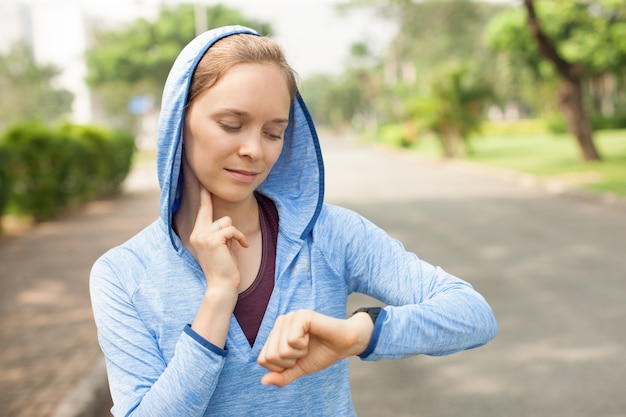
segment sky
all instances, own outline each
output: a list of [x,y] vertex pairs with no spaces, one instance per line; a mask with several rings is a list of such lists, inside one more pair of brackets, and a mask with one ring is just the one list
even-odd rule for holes
[[389,42],[394,32],[392,25],[374,17],[369,10],[354,10],[346,15],[339,15],[335,9],[335,5],[341,2],[334,0],[260,0],[255,1],[231,0],[225,3],[240,9],[247,15],[271,22],[276,32],[275,37],[285,49],[288,59],[296,70],[303,77],[315,72],[338,73],[349,55],[350,44],[360,41],[365,41],[375,50],[380,50]]
[[[220,2],[213,0],[197,0],[201,5],[211,6],[219,3],[241,10],[246,17],[270,22],[276,33],[271,35],[285,48],[288,60],[301,77],[320,72],[336,74],[340,72],[349,54],[349,46],[355,42],[364,41],[369,43],[374,51],[380,51],[389,41],[395,32],[392,25],[377,18],[368,10],[355,10],[346,15],[339,15],[334,8],[341,0],[225,0]],[[127,19],[135,13],[148,14],[160,0],[83,0],[88,8],[103,16],[108,16],[113,19]],[[165,3],[176,3],[180,0],[166,0]]]
[[[160,4],[180,3],[184,0],[0,0],[0,53],[5,53],[20,36],[26,36],[33,46],[35,57],[40,63],[52,63],[63,69],[57,80],[58,85],[74,93],[73,116],[77,122],[88,122],[92,117],[89,91],[84,82],[86,68],[83,57],[87,42],[85,32],[94,19],[112,24],[128,22],[139,17],[155,18]],[[289,62],[302,80],[315,73],[340,74],[348,59],[350,47],[355,42],[367,42],[374,53],[382,51],[394,34],[393,25],[376,18],[371,11],[362,9],[355,10],[346,15],[338,15],[335,6],[343,0],[225,0],[220,2],[213,0],[186,0],[187,4],[195,1],[202,5],[211,6],[220,3],[240,10],[246,17],[271,23],[275,33],[270,35],[283,46]]]

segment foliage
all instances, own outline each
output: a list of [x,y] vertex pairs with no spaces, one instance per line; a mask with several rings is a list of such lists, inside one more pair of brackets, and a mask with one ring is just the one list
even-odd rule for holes
[[55,121],[69,113],[73,98],[72,94],[66,90],[53,87],[53,81],[61,71],[53,65],[38,65],[29,49],[25,43],[16,43],[6,55],[0,57],[0,104],[0,128],[20,120],[38,120],[45,123]]
[[80,181],[74,182],[74,189],[72,193],[84,201],[93,199],[99,196],[115,194],[120,191],[120,187],[130,168],[135,145],[133,136],[127,131],[112,132],[100,127],[64,124],[57,128],[61,136],[66,140],[77,143],[77,152],[82,155],[83,159],[74,161],[74,165],[81,174]]
[[339,128],[354,117],[360,102],[362,102],[362,93],[360,86],[356,80],[346,77],[334,77],[329,75],[321,74],[310,77],[304,81],[300,89],[302,94],[313,117],[318,123],[335,128]]
[[1,217],[7,204],[8,203],[12,187],[12,178],[11,173],[9,169],[9,159],[10,155],[8,149],[0,142],[0,217]]
[[8,129],[0,140],[0,144],[9,154],[7,167],[12,175],[12,186],[10,190],[10,203],[19,213],[32,216],[37,221],[45,220],[53,217],[59,209],[103,195],[119,191],[122,182],[130,168],[130,163],[134,148],[134,138],[127,133],[110,131],[88,127],[65,125],[52,129],[38,123],[29,122],[14,125]]
[[[626,116],[622,116],[618,115],[606,117],[599,115],[591,116],[591,123],[594,131],[607,130],[626,129]],[[546,117],[546,127],[549,132],[557,134],[565,133],[568,131],[566,122],[563,117],[557,115]]]
[[[537,12],[543,23],[543,28],[550,39],[554,40],[560,53],[565,60],[578,63],[584,67],[589,74],[599,74],[609,71],[620,71],[626,63],[626,5],[625,1],[605,0],[544,0],[537,3]],[[526,29],[526,16],[522,9],[514,8],[506,11],[491,21],[486,31],[486,39],[490,47],[496,50],[517,54],[534,67],[540,59],[535,43]]]
[[[95,41],[94,46],[85,54],[88,70],[87,82],[92,87],[107,113],[118,118],[120,124],[127,126],[130,122],[127,105],[132,96],[148,96],[158,106],[164,84],[174,60],[185,45],[194,38],[194,5],[184,4],[172,9],[163,9],[155,22],[142,19],[137,20],[118,31],[99,32],[94,34]],[[240,12],[221,5],[216,5],[206,9],[209,25],[214,27],[232,24],[240,24],[248,26],[262,33],[271,33],[271,28],[268,24],[244,17]]]
[[314,118],[317,122],[335,128],[342,128],[351,124],[355,127],[363,127],[364,121],[376,118],[375,110],[376,98],[380,91],[380,79],[375,73],[378,63],[365,44],[361,43],[351,45],[351,54],[348,66],[344,73],[339,76],[332,76],[324,74],[314,75],[302,83],[301,91]]
[[418,131],[430,131],[438,137],[445,157],[452,158],[458,156],[460,144],[464,145],[467,152],[473,152],[470,143],[470,136],[479,131],[483,119],[482,112],[483,105],[491,96],[491,91],[485,82],[465,65],[455,65],[451,66],[440,67],[438,74],[432,80],[430,97],[416,97],[407,107],[409,118],[415,121],[419,127]]
[[[546,34],[554,43],[559,53],[567,61],[580,66],[589,80],[609,73],[623,75],[623,69],[626,62],[626,3],[622,0],[544,0],[537,3],[536,8]],[[508,91],[501,90],[507,100],[521,98],[538,113],[554,111],[554,100],[544,100],[549,95],[555,96],[556,90],[556,74],[553,67],[547,62],[542,60],[535,41],[531,36],[526,26],[527,17],[525,11],[518,7],[505,10],[492,19],[485,30],[484,37],[486,45],[492,50],[501,54],[507,59],[499,62],[497,75],[508,77]],[[537,94],[537,88],[545,89],[545,94]]]
[[412,147],[416,142],[417,136],[414,131],[415,125],[409,122],[402,124],[386,124],[380,127],[379,131],[377,133],[377,140],[385,144],[393,147],[408,148]]
[[[577,148],[567,135],[556,135],[545,132],[539,134],[535,128],[528,131],[525,120],[517,130],[517,122],[507,123],[507,130],[505,134],[499,133],[499,128],[485,128],[475,142],[475,153],[460,157],[470,162],[507,171],[528,174],[539,179],[560,181],[566,186],[616,194],[626,197],[626,130],[599,131],[596,137],[598,147],[606,157],[602,161],[584,162],[580,160]],[[414,150],[422,154],[434,157],[439,153],[438,143],[425,139]],[[541,123],[532,123],[537,126]]]
[[378,15],[386,16],[398,24],[397,35],[391,42],[383,59],[384,64],[369,67],[370,84],[376,86],[368,96],[369,115],[384,125],[377,132],[387,140],[405,146],[411,146],[422,132],[434,132],[441,140],[445,154],[452,157],[458,153],[459,141],[469,146],[469,137],[480,125],[486,100],[492,96],[480,78],[492,78],[490,73],[493,57],[481,41],[483,27],[491,16],[501,10],[504,6],[476,2],[469,0],[427,1],[391,0],[352,0],[348,7],[368,7],[376,9]]

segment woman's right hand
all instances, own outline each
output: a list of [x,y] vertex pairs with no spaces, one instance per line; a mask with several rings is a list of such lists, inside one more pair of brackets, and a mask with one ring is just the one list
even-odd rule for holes
[[194,249],[196,258],[206,277],[209,288],[231,289],[237,293],[240,283],[240,276],[235,255],[231,248],[236,242],[244,248],[249,247],[244,234],[233,225],[230,217],[226,216],[214,221],[213,216],[213,210],[212,197],[209,191],[201,185],[200,190],[200,204],[194,227],[190,236],[190,244]]
[[232,249],[233,245],[238,244],[245,248],[249,247],[244,234],[233,225],[231,218],[227,216],[213,222],[213,209],[211,193],[205,188],[200,185],[200,204],[194,227],[190,236],[190,244],[193,248],[195,257],[204,273],[207,280],[207,289],[200,307],[191,328],[214,345],[224,347],[230,321],[237,299],[240,282],[240,275],[237,265],[237,261]]

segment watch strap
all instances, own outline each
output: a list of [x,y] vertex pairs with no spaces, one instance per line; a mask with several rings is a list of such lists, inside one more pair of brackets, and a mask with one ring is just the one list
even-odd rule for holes
[[354,315],[358,313],[363,312],[367,313],[370,317],[372,321],[372,323],[375,323],[377,318],[381,311],[382,307],[361,307],[353,312],[352,315]]

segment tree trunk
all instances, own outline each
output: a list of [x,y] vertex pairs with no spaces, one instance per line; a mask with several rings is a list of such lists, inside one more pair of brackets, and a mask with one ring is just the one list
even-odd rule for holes
[[579,79],[578,82],[567,79],[563,79],[562,83],[559,90],[559,104],[566,120],[571,133],[574,135],[577,140],[583,161],[588,161],[601,160],[593,141],[593,135],[591,125],[586,115],[582,102],[582,86]]
[[593,134],[591,125],[583,106],[582,81],[582,69],[578,66],[564,60],[544,33],[536,13],[533,0],[524,0],[524,5],[528,14],[528,27],[532,36],[536,39],[541,54],[554,65],[562,80],[559,92],[559,104],[571,132],[576,138],[584,161],[601,160],[593,140]]

